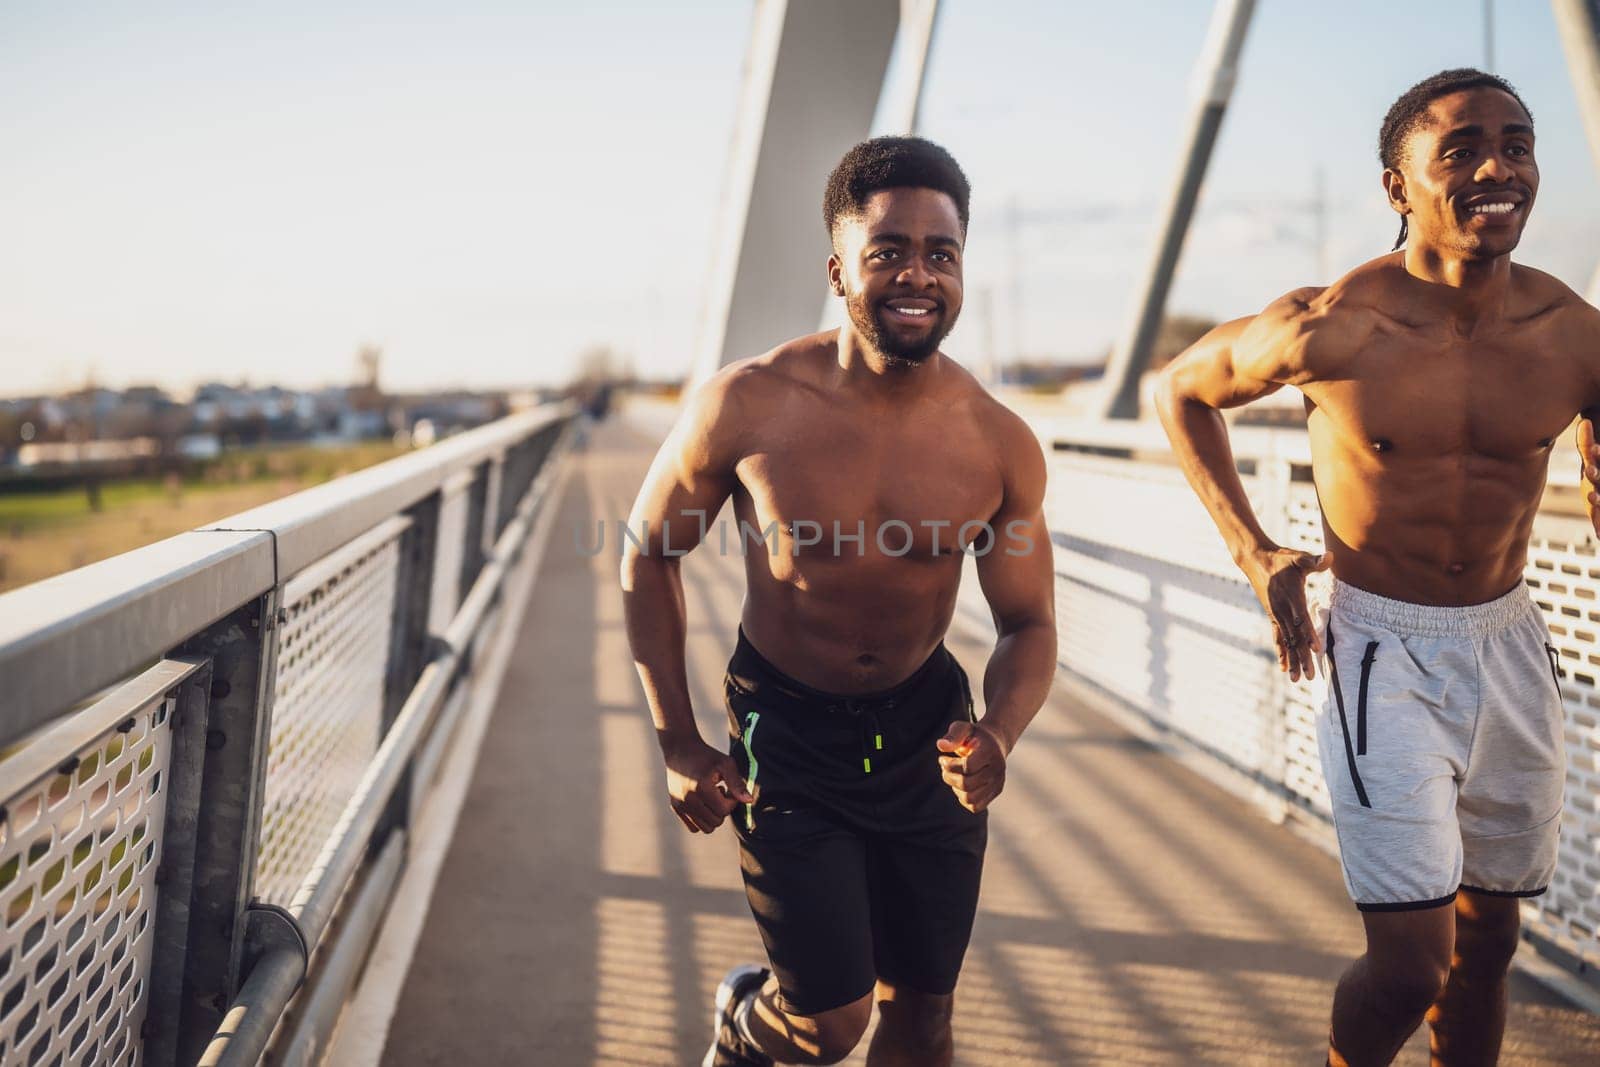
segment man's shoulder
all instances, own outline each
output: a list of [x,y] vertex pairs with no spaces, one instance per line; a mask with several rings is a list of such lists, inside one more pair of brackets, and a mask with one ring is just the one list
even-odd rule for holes
[[695,391],[694,402],[700,405],[709,405],[719,409],[736,409],[767,402],[786,386],[790,387],[809,376],[808,367],[815,360],[803,345],[812,338],[802,338],[778,346],[762,354],[735,360],[723,366],[701,382]]
[[1522,293],[1554,302],[1580,301],[1581,297],[1564,282],[1548,272],[1525,264],[1513,262],[1510,267],[1513,286]]
[[1564,282],[1547,272],[1514,262],[1511,266],[1511,279],[1514,304],[1513,314],[1520,320],[1530,320],[1554,316],[1564,319],[1590,320],[1600,313]]
[[1043,450],[1037,435],[1025,418],[987,390],[976,378],[963,369],[971,384],[963,383],[972,417],[980,428],[982,439],[992,451],[994,461],[1007,475],[1008,484],[1019,476],[1028,481],[1036,474],[1042,480],[1044,467]]
[[[1377,322],[1390,321],[1402,326],[1415,326],[1418,315],[1412,297],[1418,281],[1405,269],[1403,252],[1393,252],[1360,265],[1327,289],[1316,302],[1317,309],[1347,321],[1365,316]],[[1511,263],[1511,314],[1520,320],[1546,316],[1553,312],[1591,313],[1595,309],[1561,280],[1544,271],[1518,263]]]
[[1295,288],[1275,300],[1245,326],[1236,349],[1236,357],[1255,367],[1256,372],[1268,380],[1300,385],[1339,371],[1344,361],[1368,340],[1383,319],[1382,291],[1390,268],[1380,260],[1359,266],[1330,285]]
[[972,405],[975,415],[1000,447],[1013,446],[1020,440],[1035,440],[1032,428],[1023,417],[997,397],[985,389],[981,384],[974,381]]
[[787,341],[761,354],[737,360],[723,367],[707,380],[705,388],[713,391],[725,400],[749,400],[762,398],[775,391],[816,384],[820,370],[832,364],[837,344],[833,333],[819,333]]
[[1576,360],[1593,377],[1600,379],[1600,311],[1563,282],[1548,273],[1533,268],[1514,265],[1509,316],[1533,346],[1559,353],[1562,357]]
[[737,360],[717,370],[693,390],[675,431],[690,447],[702,449],[730,464],[746,452],[761,435],[762,429],[793,403],[798,391],[815,387],[821,362],[829,335],[820,334],[789,341],[761,355]]
[[1317,290],[1307,300],[1299,325],[1315,342],[1313,351],[1324,360],[1338,361],[1355,354],[1381,334],[1390,333],[1412,326],[1408,290],[1415,283],[1404,267],[1403,254],[1395,251],[1357,265],[1330,285]]
[[1330,285],[1301,287],[1288,291],[1268,305],[1257,318],[1267,325],[1304,334],[1315,333],[1326,334],[1363,327],[1375,313],[1381,313],[1386,303],[1386,294],[1397,281],[1395,266],[1384,258],[1357,266]]
[[1357,265],[1330,285],[1321,290],[1311,304],[1312,314],[1326,325],[1344,327],[1399,316],[1408,288],[1415,283],[1404,267],[1403,252],[1392,252]]
[[938,390],[927,396],[924,402],[944,406],[963,406],[973,418],[984,424],[986,429],[991,429],[1009,426],[1008,419],[1015,417],[1014,413],[989,391],[974,373],[948,355],[941,354],[945,384]]

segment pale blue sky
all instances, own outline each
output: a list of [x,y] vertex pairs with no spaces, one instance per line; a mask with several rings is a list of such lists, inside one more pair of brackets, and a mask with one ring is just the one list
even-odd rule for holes
[[[561,382],[584,345],[605,341],[631,353],[644,373],[679,373],[692,351],[751,7],[743,0],[696,3],[58,3],[11,0],[0,15],[0,396],[79,384],[90,370],[108,384],[236,379],[310,385],[348,379],[358,344],[384,345],[386,383],[399,388]],[[923,130],[958,155],[976,187],[968,260],[969,309],[950,349],[972,359],[991,335],[975,293],[989,289],[1000,349],[1089,359],[1112,343],[1147,253],[1153,212],[1171,178],[1193,65],[1211,12],[1208,0],[1146,0],[1116,4],[947,0],[930,66]],[[1386,105],[1411,82],[1444,66],[1483,63],[1481,5],[1474,0],[1260,1],[1240,77],[1171,306],[1222,317],[1251,312],[1284,289],[1320,280],[1307,210],[1317,169],[1325,171],[1330,261],[1339,270],[1388,249],[1396,225],[1379,192],[1374,136]],[[1537,118],[1544,189],[1519,256],[1584,289],[1600,246],[1597,181],[1547,3],[1498,0],[1496,66],[1522,89]],[[1012,234],[1005,222],[1012,203],[1032,222]]]

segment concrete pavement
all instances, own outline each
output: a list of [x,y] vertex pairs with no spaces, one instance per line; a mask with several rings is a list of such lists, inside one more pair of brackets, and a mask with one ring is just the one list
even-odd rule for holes
[[[571,478],[388,1033],[382,1062],[395,1067],[452,1064],[697,1064],[707,1042],[711,991],[728,965],[761,957],[760,942],[745,905],[732,833],[689,836],[665,804],[659,763],[627,649],[617,583],[617,530],[659,437],[659,426],[623,417],[600,428]],[[1006,792],[994,808],[981,910],[958,997],[956,1027],[959,1064],[1320,1064],[1333,981],[1360,948],[1360,925],[1333,859],[1107,720],[1055,697],[1012,755]],[[702,729],[709,739],[724,736],[720,680],[735,634],[743,583],[739,560],[701,551],[685,560],[690,675]],[[1600,1063],[1600,1022],[1518,976],[1504,1064]],[[985,633],[959,618],[949,644],[977,680],[989,648]],[[575,547],[574,529],[592,541],[597,518],[607,522],[604,550],[590,558]],[[1426,1063],[1425,1039],[1419,1034],[1399,1062]]]

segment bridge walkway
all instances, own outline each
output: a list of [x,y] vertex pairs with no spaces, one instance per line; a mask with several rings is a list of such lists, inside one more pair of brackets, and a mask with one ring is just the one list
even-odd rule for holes
[[[708,1037],[708,1008],[717,979],[731,963],[761,957],[760,942],[744,902],[732,833],[689,836],[665,806],[650,725],[631,669],[617,584],[616,520],[625,516],[661,428],[623,415],[598,429],[568,482],[550,540],[382,1046],[381,1062],[391,1067],[454,1064],[697,1064]],[[1057,695],[1013,754],[1006,792],[994,809],[981,910],[957,998],[958,1064],[1320,1064],[1333,983],[1360,948],[1360,925],[1333,858],[1110,721]],[[690,677],[704,734],[723,736],[720,684],[743,594],[739,560],[701,551],[685,560]],[[1520,974],[1514,981],[1506,1064],[1600,1063],[1600,1018],[1578,1011]],[[949,645],[976,678],[990,646],[983,629],[960,614]],[[604,552],[587,558],[575,548],[573,528],[593,530],[597,518],[609,524]],[[1425,1036],[1418,1034],[1399,1062],[1426,1063]]]

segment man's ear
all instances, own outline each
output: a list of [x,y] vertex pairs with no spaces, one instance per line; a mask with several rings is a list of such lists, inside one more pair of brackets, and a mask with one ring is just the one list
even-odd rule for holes
[[843,266],[838,254],[834,251],[827,260],[827,272],[830,290],[836,296],[842,297],[846,294],[842,275]]
[[1392,168],[1383,170],[1382,183],[1389,203],[1395,212],[1403,216],[1411,213],[1406,193],[1404,176],[1399,170]]

